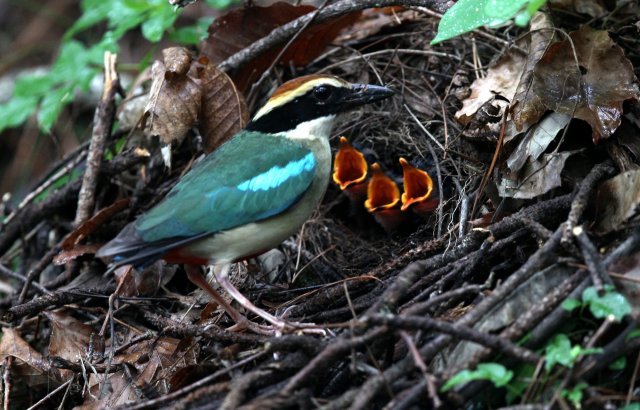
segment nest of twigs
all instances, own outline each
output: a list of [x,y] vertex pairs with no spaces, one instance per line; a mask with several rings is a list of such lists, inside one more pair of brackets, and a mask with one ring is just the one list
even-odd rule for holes
[[[58,265],[51,264],[72,228],[81,181],[68,184],[41,202],[26,203],[3,228],[0,243],[2,274],[14,277],[16,291],[0,300],[4,316],[2,346],[5,395],[20,407],[42,400],[45,407],[78,405],[129,408],[294,408],[355,409],[388,408],[495,408],[517,403],[565,408],[575,402],[566,394],[579,388],[585,408],[620,408],[635,395],[639,339],[629,336],[637,326],[635,314],[618,320],[593,318],[587,309],[569,311],[562,303],[569,298],[581,301],[584,289],[612,284],[611,270],[634,263],[640,244],[640,231],[631,217],[610,233],[597,235],[590,230],[597,218],[593,208],[594,195],[603,180],[637,167],[636,160],[612,138],[601,144],[582,143],[582,159],[589,165],[563,178],[562,185],[530,200],[499,199],[493,193],[509,144],[498,154],[501,126],[490,128],[481,118],[467,126],[454,120],[471,83],[523,33],[512,28],[453,40],[435,48],[428,45],[438,21],[423,10],[404,10],[395,24],[387,24],[372,35],[335,46],[299,72],[278,66],[255,98],[262,101],[273,85],[293,75],[325,71],[355,82],[374,83],[379,78],[399,92],[393,100],[346,115],[333,137],[344,135],[372,162],[378,162],[393,179],[401,181],[400,156],[430,171],[441,205],[428,217],[411,216],[399,229],[387,233],[364,208],[354,207],[336,185],[330,187],[320,208],[297,235],[280,246],[275,265],[262,260],[236,266],[235,284],[256,304],[293,322],[316,323],[325,335],[284,334],[273,337],[226,331],[233,323],[188,282],[180,267],[157,263],[116,291],[117,278],[103,276],[105,264],[84,251]],[[173,152],[173,170],[168,174],[157,149],[149,148],[150,157],[128,149],[101,166],[96,186],[96,209],[112,208],[116,200],[126,197],[130,201],[77,241],[76,247],[103,244],[170,187],[198,151],[195,134]],[[450,377],[487,363],[498,363],[516,373],[505,389],[486,378],[443,389]],[[576,356],[570,365],[547,369],[549,347],[559,334],[569,335],[572,343],[594,351]],[[639,62],[637,43],[622,36],[620,42],[633,64]],[[87,145],[69,156],[67,163],[83,163]],[[578,17],[558,14],[571,30],[583,21]],[[569,129],[568,141],[585,127]],[[614,24],[598,20],[592,25]]]

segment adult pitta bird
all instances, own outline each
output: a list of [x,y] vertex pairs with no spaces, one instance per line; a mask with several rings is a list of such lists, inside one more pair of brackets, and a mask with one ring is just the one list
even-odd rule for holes
[[232,285],[228,276],[230,264],[258,255],[275,247],[299,230],[323,198],[331,173],[331,156],[329,139],[337,114],[394,95],[389,88],[374,85],[352,84],[330,75],[311,75],[293,79],[280,86],[244,129],[198,163],[176,183],[164,199],[124,228],[118,235],[99,250],[97,257],[114,257],[110,269],[129,264],[141,269],[161,258],[168,262],[185,264],[189,279],[209,293],[227,312],[240,327],[267,334],[274,329],[250,321],[223,299],[200,274],[198,265],[219,265],[215,275],[220,285],[243,306],[282,330],[292,326],[255,306]]

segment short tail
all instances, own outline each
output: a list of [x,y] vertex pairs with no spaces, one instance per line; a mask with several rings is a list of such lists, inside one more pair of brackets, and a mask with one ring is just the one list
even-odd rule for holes
[[105,274],[111,273],[116,269],[125,265],[132,265],[137,269],[143,269],[164,256],[169,251],[176,248],[180,248],[210,235],[208,232],[186,237],[173,237],[151,242],[147,242],[141,237],[136,228],[134,223],[130,223],[112,240],[99,249],[95,256],[100,258],[109,257],[113,257],[112,261],[109,265]]

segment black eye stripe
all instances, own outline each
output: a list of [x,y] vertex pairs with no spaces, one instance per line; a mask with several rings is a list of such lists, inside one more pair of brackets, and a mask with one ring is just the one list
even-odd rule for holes
[[[331,84],[319,84],[306,92],[274,108],[269,112],[248,124],[245,129],[249,131],[256,131],[268,133],[274,133],[287,131],[293,129],[300,123],[324,116],[337,114],[342,111],[341,99],[352,91],[346,87],[338,87]],[[327,89],[329,96],[325,99],[318,98],[317,93],[319,88]],[[318,93],[323,94],[324,90]]]

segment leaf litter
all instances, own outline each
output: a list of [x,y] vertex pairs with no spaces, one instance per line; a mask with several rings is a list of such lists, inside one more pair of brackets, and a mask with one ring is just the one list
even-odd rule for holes
[[[100,246],[163,193],[206,147],[212,148],[241,127],[255,103],[243,110],[243,88],[233,73],[227,78],[209,62],[176,49],[156,70],[150,98],[169,83],[194,83],[202,95],[194,123],[190,111],[176,128],[162,131],[166,136],[185,134],[173,143],[174,171],[165,170],[150,141],[139,140],[151,154],[148,161],[108,175],[99,185],[99,212],[93,224],[71,230],[65,210],[50,199],[40,204],[56,217],[36,228],[18,216],[19,232],[34,230],[39,233],[13,249],[31,249],[16,256],[24,271],[36,271],[32,279],[51,293],[42,295],[32,286],[20,300],[21,281],[5,299],[5,319],[15,328],[5,327],[0,345],[5,370],[25,383],[37,400],[62,384],[72,375],[76,381],[68,396],[58,393],[48,400],[89,408],[124,405],[145,408],[205,407],[308,407],[320,403],[339,408],[385,408],[394,403],[388,393],[410,406],[477,402],[477,383],[450,393],[438,390],[455,372],[479,368],[478,363],[499,361],[517,373],[505,356],[520,364],[537,364],[547,343],[569,323],[574,324],[570,341],[610,349],[623,333],[620,327],[605,327],[606,338],[599,339],[595,318],[563,311],[559,304],[593,275],[602,274],[587,264],[594,259],[606,265],[618,255],[637,253],[635,200],[640,188],[627,182],[593,195],[600,182],[620,173],[626,151],[634,164],[631,141],[617,141],[623,126],[594,145],[586,125],[559,110],[537,104],[549,95],[535,76],[552,46],[545,20],[530,38],[529,54],[509,50],[472,88],[472,98],[462,105],[448,93],[455,87],[464,87],[475,75],[474,56],[487,63],[504,43],[500,38],[477,38],[474,52],[468,38],[455,39],[433,48],[425,44],[425,31],[433,30],[437,21],[418,11],[405,9],[372,31],[374,38],[346,36],[338,48],[318,47],[310,70],[278,66],[256,93],[263,99],[273,86],[292,75],[325,70],[354,82],[373,82],[378,76],[398,91],[398,99],[345,116],[334,136],[345,136],[360,150],[368,164],[381,163],[390,179],[402,186],[401,157],[430,173],[435,191],[442,192],[444,203],[425,218],[406,213],[401,227],[389,234],[335,186],[331,186],[322,205],[301,232],[278,248],[278,269],[261,268],[259,261],[235,267],[233,277],[252,301],[292,321],[315,322],[328,328],[325,338],[292,334],[274,338],[227,331],[232,324],[214,304],[205,305],[184,278],[181,267],[156,264],[137,276],[121,271],[121,288],[113,296],[114,276],[102,277],[104,265],[85,252],[64,267],[50,267],[40,275],[37,264],[48,265],[47,250],[35,241],[55,231],[73,232],[65,247]],[[501,111],[485,130],[473,129],[479,109],[489,103],[507,110],[521,126],[503,124]],[[598,250],[590,255],[568,236],[569,246],[559,245],[564,224],[582,225]],[[573,372],[596,387],[603,386],[589,359],[606,369],[608,357],[577,358]],[[623,397],[629,387],[628,378],[606,373],[607,388]],[[527,402],[545,404],[557,386],[539,384]],[[156,104],[155,120],[170,118],[169,105]],[[489,387],[493,406],[505,406],[502,393]],[[33,404],[34,400],[19,395],[11,388],[13,403]],[[495,163],[486,187],[478,185],[493,159]],[[624,401],[594,392],[596,399],[618,405]],[[46,351],[65,357],[70,363],[47,361]],[[633,96],[612,104],[621,108],[638,103]],[[608,235],[599,235],[593,224],[605,220]],[[458,356],[451,354],[471,344],[482,347]],[[120,198],[129,198],[127,210],[112,204]],[[637,61],[637,51],[625,48],[629,61]],[[260,77],[261,58],[249,63]],[[425,363],[426,374],[414,371],[416,361]],[[497,147],[501,130],[510,136]],[[483,221],[480,229],[470,229],[471,221]],[[625,126],[637,131],[637,125],[626,119]],[[459,110],[463,123],[453,121]],[[122,152],[109,165],[125,158]],[[626,286],[624,275],[615,282]],[[15,233],[10,244],[22,240]],[[472,198],[480,205],[471,210]],[[482,325],[492,322],[491,332]],[[482,131],[488,138],[475,138]]]

